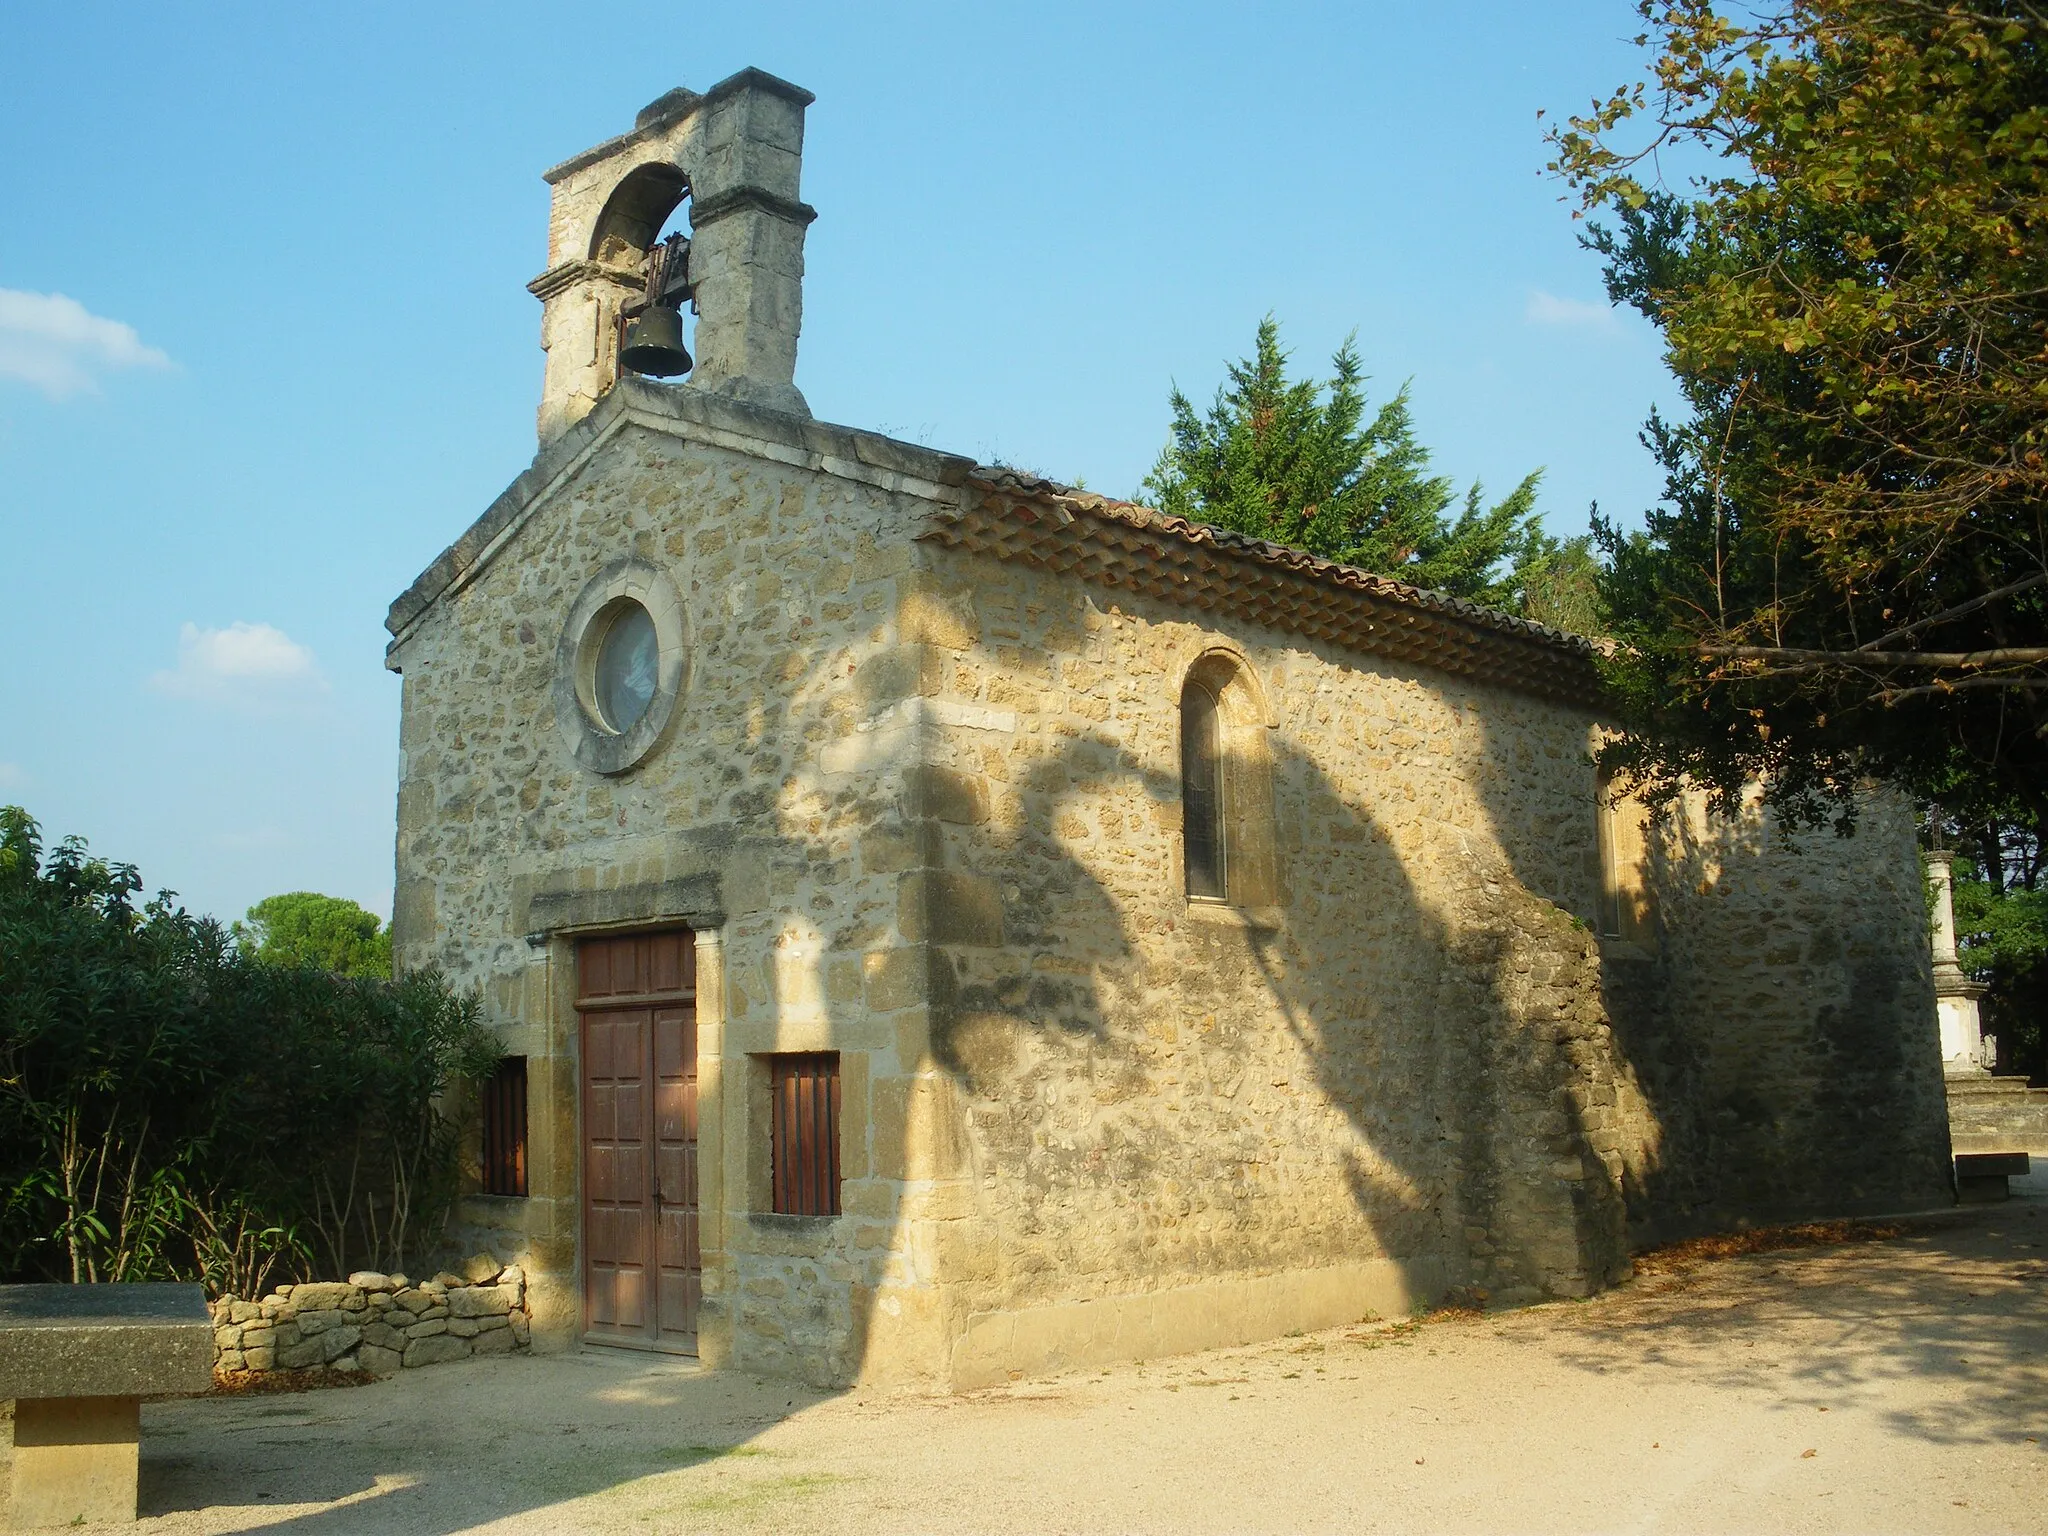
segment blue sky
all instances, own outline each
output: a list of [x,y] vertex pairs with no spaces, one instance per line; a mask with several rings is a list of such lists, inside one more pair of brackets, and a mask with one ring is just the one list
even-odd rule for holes
[[1502,490],[1540,464],[1550,525],[1577,532],[1590,501],[1631,519],[1654,500],[1659,478],[1635,436],[1650,404],[1671,399],[1653,331],[1612,311],[1545,163],[1538,113],[1577,108],[1639,68],[1627,0],[1543,4],[1221,6],[1176,5],[106,6],[15,7],[0,52],[0,801],[26,804],[52,838],[72,832],[223,918],[278,890],[318,888],[389,912],[398,681],[381,667],[385,606],[530,460],[541,367],[537,305],[523,286],[543,265],[547,166],[629,126],[638,107],[678,83],[700,89],[751,63],[813,89],[803,184],[814,207],[798,380],[818,415],[1128,494],[1158,453],[1171,381],[1203,400],[1270,310],[1302,365],[1320,365],[1354,327],[1378,397],[1410,379],[1418,428],[1443,472]]

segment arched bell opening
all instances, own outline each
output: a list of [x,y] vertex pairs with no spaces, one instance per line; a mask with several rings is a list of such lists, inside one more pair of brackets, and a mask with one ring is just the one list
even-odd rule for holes
[[689,184],[681,169],[669,164],[647,164],[634,169],[614,188],[594,226],[589,254],[592,260],[609,260],[616,254],[648,250],[661,238],[689,194]]
[[592,233],[592,259],[612,268],[639,273],[642,292],[618,305],[615,353],[619,369],[657,378],[679,378],[692,370],[685,319],[691,310],[686,203],[690,192],[686,176],[671,164],[649,164],[631,171],[611,193]]

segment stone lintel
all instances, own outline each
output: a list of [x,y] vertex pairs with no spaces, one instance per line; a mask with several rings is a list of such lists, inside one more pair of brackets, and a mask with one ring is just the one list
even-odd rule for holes
[[694,928],[721,927],[725,920],[719,877],[714,873],[702,873],[659,881],[588,890],[566,889],[536,891],[527,901],[516,925],[532,940],[538,936],[571,931],[600,929],[646,922],[675,921]]

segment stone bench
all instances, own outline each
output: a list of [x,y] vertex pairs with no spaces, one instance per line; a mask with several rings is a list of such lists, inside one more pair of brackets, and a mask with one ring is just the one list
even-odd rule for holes
[[2030,1154],[2024,1151],[2006,1152],[1957,1152],[1954,1156],[1958,1201],[1962,1203],[1995,1203],[2010,1198],[2009,1177],[2026,1177],[2030,1172]]
[[204,1391],[211,1383],[214,1340],[204,1292],[198,1284],[166,1284],[0,1285],[0,1400],[15,1399],[12,1524],[18,1528],[136,1519],[140,1399]]

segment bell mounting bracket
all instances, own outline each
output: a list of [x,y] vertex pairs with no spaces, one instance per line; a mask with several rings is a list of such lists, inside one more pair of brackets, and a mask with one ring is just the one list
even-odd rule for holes
[[648,248],[646,255],[646,284],[642,297],[623,304],[618,311],[618,319],[622,325],[651,308],[662,307],[680,310],[687,301],[695,314],[695,297],[688,273],[690,242],[680,231]]

